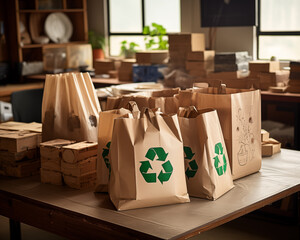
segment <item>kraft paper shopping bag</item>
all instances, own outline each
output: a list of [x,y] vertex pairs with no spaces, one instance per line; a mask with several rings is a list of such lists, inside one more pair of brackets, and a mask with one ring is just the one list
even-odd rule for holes
[[179,123],[183,140],[185,159],[185,171],[189,196],[204,198],[214,200],[220,197],[234,187],[225,143],[218,116],[216,110],[210,109],[197,110],[194,106],[184,108],[180,108],[178,112]]
[[137,115],[139,110],[135,102],[130,101],[125,108],[115,109],[107,111],[103,111],[99,113],[98,134],[98,143],[97,166],[97,178],[95,192],[108,192],[108,183],[111,169],[110,164],[110,148],[112,136],[113,129],[114,119],[118,118],[126,114],[132,113]]
[[160,108],[163,113],[176,113],[178,108],[178,102],[177,93],[178,95],[180,89],[179,88],[175,88],[173,89],[167,89],[158,91],[150,92],[147,94],[142,94],[128,95],[116,97],[108,97],[107,102],[106,109],[108,110],[121,108],[125,106],[126,106],[129,101],[135,101],[140,109],[144,107],[153,108]]
[[223,94],[216,88],[209,87],[211,88],[204,88],[180,91],[179,96],[179,105],[183,107],[194,105],[197,109],[210,108],[216,109],[219,117],[229,157],[232,174],[234,180],[256,172],[260,170],[262,157],[261,154],[261,140],[260,136],[261,126],[261,98],[259,90],[246,90],[226,88]]
[[43,125],[42,134],[43,141],[46,141],[54,139],[64,139],[80,141],[97,141],[97,128],[99,113],[101,111],[99,102],[91,79],[88,73],[66,73],[62,74],[46,75],[42,107],[42,121]]
[[187,191],[184,169],[183,148],[182,139],[179,127],[177,114],[167,115],[157,112],[153,112],[146,108],[144,112],[141,116],[135,118],[130,115],[115,119],[111,147],[111,177],[109,183],[109,194],[113,203],[118,210],[122,210],[162,205],[189,202],[189,197]]

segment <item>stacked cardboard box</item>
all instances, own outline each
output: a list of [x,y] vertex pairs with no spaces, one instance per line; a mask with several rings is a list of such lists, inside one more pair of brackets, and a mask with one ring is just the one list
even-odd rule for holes
[[176,34],[170,34],[168,35],[169,39],[169,58],[170,56],[169,63],[175,68],[181,68],[185,69],[188,55],[191,52],[199,52],[205,51],[205,35],[201,33],[180,33]]
[[99,60],[95,60],[94,63],[95,74],[109,74],[109,71],[114,70],[115,70],[115,64],[113,60],[109,59],[97,59]]
[[214,62],[215,64],[215,72],[229,72],[244,71],[248,71],[249,67],[248,63],[251,58],[250,57],[247,51],[242,51],[238,52],[220,52],[215,54]]
[[261,131],[262,152],[262,156],[271,156],[276,153],[280,152],[281,148],[281,143],[276,140],[272,138],[270,138],[270,133],[263,129]]
[[99,144],[92,142],[86,142],[86,141],[75,143],[74,141],[59,139],[55,139],[41,144],[40,152],[41,154],[41,182],[53,184],[57,185],[61,185],[65,184],[73,188],[80,189],[92,186],[95,184],[96,178],[96,168],[97,146]]
[[276,87],[278,83],[280,83],[284,84],[287,82],[288,78],[288,71],[280,71],[280,65],[279,61],[262,61],[258,60],[256,61],[250,61],[249,63],[249,67],[250,73],[249,78],[254,79],[258,79],[258,85],[254,88],[259,88],[263,90],[268,90],[270,86],[271,87]]
[[119,81],[123,81],[130,82],[133,80],[133,73],[132,68],[133,70],[133,64],[137,63],[135,59],[125,59],[121,61],[120,66],[118,70],[118,75]]
[[167,63],[168,57],[169,55],[168,50],[152,50],[150,51],[144,51],[136,52],[136,63],[139,64],[145,64],[149,65],[154,64],[162,64]]
[[287,91],[290,92],[296,93],[300,93],[300,62],[293,61],[291,62],[290,63],[290,72],[288,86]]
[[89,142],[83,141],[85,142],[80,142],[69,145],[62,148],[62,156],[61,169],[63,176],[64,181],[66,185],[73,188],[80,189],[89,187],[95,185],[96,179],[96,170],[97,152],[98,144],[93,142]]
[[39,157],[38,150],[41,140],[41,133],[36,133],[25,130],[12,131],[8,130],[0,130],[0,173],[1,175],[17,177],[24,177],[34,175],[39,173],[40,165],[40,161]]
[[50,141],[44,142],[40,144],[41,167],[41,182],[46,183],[48,183],[56,185],[61,185],[63,184],[63,180],[61,171],[62,147],[66,145],[68,145],[74,143],[74,141],[67,140],[61,139],[56,139]]
[[199,77],[202,78],[206,78],[208,74],[208,73],[213,72],[214,68],[214,61],[215,51],[213,50],[209,50],[205,51],[200,51],[190,52],[187,54],[186,69],[191,76]]

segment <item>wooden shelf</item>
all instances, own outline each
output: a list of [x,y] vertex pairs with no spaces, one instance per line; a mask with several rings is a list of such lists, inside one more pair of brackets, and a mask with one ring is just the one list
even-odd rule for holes
[[27,10],[19,10],[19,13],[46,13],[61,12],[84,12],[84,9],[53,9],[41,10],[29,9],[31,10],[25,9]]
[[61,43],[57,43],[41,44],[27,44],[20,47],[22,48],[26,48],[24,49],[31,48],[40,48],[44,46],[53,46],[57,47],[64,46],[71,44],[83,44],[88,42],[86,41],[73,41],[71,42]]

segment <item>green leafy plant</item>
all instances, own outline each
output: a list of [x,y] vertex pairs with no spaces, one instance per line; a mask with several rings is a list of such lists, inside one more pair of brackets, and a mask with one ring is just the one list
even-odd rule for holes
[[92,49],[104,49],[105,45],[105,39],[103,35],[95,33],[94,31],[89,31],[88,34],[88,40],[92,47]]
[[136,51],[138,50],[135,48],[140,46],[137,43],[133,42],[128,42],[125,40],[121,42],[121,55],[125,56],[127,58],[134,57]]
[[168,40],[166,39],[167,33],[165,28],[161,25],[160,24],[152,23],[151,26],[153,27],[148,26],[145,26],[143,30],[143,35],[149,35],[144,38],[147,51],[148,50],[167,50],[168,48]]

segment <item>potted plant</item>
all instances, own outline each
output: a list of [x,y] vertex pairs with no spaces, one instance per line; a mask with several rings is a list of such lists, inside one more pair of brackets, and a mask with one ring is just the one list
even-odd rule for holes
[[167,32],[165,28],[161,25],[160,24],[152,23],[151,26],[145,26],[143,30],[143,34],[146,35],[148,35],[144,38],[146,49],[149,50],[168,50],[168,41],[166,37],[167,36]]
[[95,33],[94,31],[89,31],[88,34],[89,43],[91,44],[93,51],[93,58],[94,60],[99,59],[104,59],[104,53],[105,39],[103,35]]
[[136,47],[140,46],[134,42],[129,42],[129,43],[125,40],[121,42],[121,55],[122,55],[126,58],[133,58],[135,57]]

